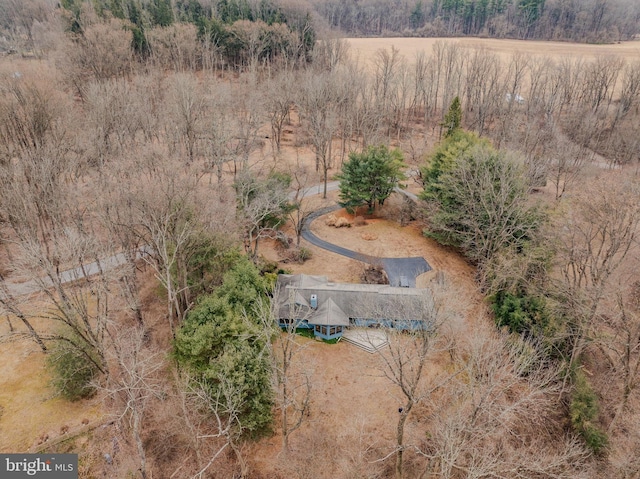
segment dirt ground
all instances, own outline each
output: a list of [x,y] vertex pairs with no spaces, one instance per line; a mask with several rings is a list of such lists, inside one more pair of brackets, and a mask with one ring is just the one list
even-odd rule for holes
[[[421,224],[415,221],[401,228],[395,220],[401,200],[397,194],[393,194],[375,216],[365,216],[366,225],[338,228],[324,224],[328,214],[313,221],[311,230],[320,238],[361,253],[383,257],[404,257],[419,256],[424,257],[434,270],[443,272],[471,294],[477,290],[473,278],[474,270],[457,252],[423,236]],[[332,281],[341,282],[359,282],[359,277],[364,267],[363,263],[332,253],[312,245],[303,240],[300,245],[311,250],[312,258],[303,264],[289,263],[280,265],[296,274],[324,274]],[[262,254],[269,259],[276,260],[281,257],[273,242],[266,242],[262,249]],[[347,218],[352,224],[355,217],[342,209],[331,214]],[[331,192],[327,198],[335,202],[338,192]]]
[[[373,467],[369,461],[385,457],[393,448],[398,409],[402,402],[401,393],[383,375],[381,358],[343,342],[331,345],[310,340],[302,340],[307,345],[300,360],[314,370],[311,413],[301,429],[291,434],[292,456],[309,451],[311,444],[321,444],[325,451],[340,450],[339,459],[318,464],[307,454],[306,459],[307,476],[301,472],[302,464],[279,457],[281,436],[278,434],[254,448],[255,458],[254,468],[261,471],[265,478],[277,473],[284,477],[357,477],[358,471]],[[423,236],[419,223],[415,222],[401,228],[392,218],[396,216],[400,201],[394,194],[376,216],[365,217],[366,225],[347,228],[336,228],[325,224],[326,215],[315,220],[311,230],[320,238],[362,253],[390,257],[423,256],[436,271],[444,272],[456,297],[468,299],[463,303],[456,301],[448,306],[463,316],[464,327],[470,332],[477,320],[483,321],[486,310],[473,278],[474,270],[455,252]],[[313,246],[302,240],[301,245],[312,250],[313,257],[302,265],[293,263],[280,265],[294,273],[321,274],[336,282],[358,282],[364,264]],[[412,433],[421,420],[418,413],[407,424],[407,438],[418,442],[421,437]],[[263,247],[262,253],[274,261],[279,255],[272,242]],[[332,213],[353,221],[353,216],[343,209]],[[440,369],[433,363],[430,369],[432,373]],[[359,456],[363,451],[369,451],[369,456]],[[335,199],[335,192],[328,197]]]

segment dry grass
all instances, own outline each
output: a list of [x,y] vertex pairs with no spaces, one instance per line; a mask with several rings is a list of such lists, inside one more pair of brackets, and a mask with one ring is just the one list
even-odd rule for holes
[[[0,405],[2,412],[0,419],[0,452],[15,452],[26,451],[35,446],[47,436],[50,441],[62,436],[62,429],[67,425],[69,434],[82,428],[84,420],[93,421],[102,415],[101,405],[98,399],[85,400],[72,403],[56,396],[53,389],[49,385],[49,378],[45,365],[45,357],[36,344],[28,340],[0,345]],[[8,324],[4,319],[0,326],[0,335],[10,332]],[[46,326],[43,321],[34,321],[34,326],[40,330]],[[13,324],[16,330],[26,329],[14,319]]]
[[410,62],[415,57],[416,53],[423,51],[430,54],[435,44],[442,41],[455,43],[465,50],[483,49],[496,53],[505,59],[516,52],[557,60],[580,57],[588,60],[600,56],[610,56],[615,55],[628,60],[636,60],[640,58],[640,41],[631,41],[614,44],[595,45],[591,44],[580,44],[564,42],[554,42],[475,38],[464,37],[464,38],[354,38],[347,39],[356,57],[367,63],[371,62],[379,49],[387,49],[393,46]]

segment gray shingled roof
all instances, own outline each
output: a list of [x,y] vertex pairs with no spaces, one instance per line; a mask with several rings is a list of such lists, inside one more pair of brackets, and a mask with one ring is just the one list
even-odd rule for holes
[[[433,306],[429,290],[424,289],[392,287],[387,285],[377,285],[342,283],[333,283],[326,281],[326,277],[318,276],[294,275],[279,275],[277,285],[279,290],[278,299],[278,310],[281,319],[288,318],[291,314],[290,302],[294,291],[295,304],[303,304],[299,299],[300,295],[309,304],[311,295],[316,293],[318,300],[318,312],[326,302],[330,301],[348,318],[397,320],[418,319],[428,319]],[[317,313],[305,306],[295,306],[294,313],[298,319],[309,319]],[[335,322],[330,324],[339,325],[343,323]]]
[[318,309],[313,312],[308,320],[309,324],[316,325],[326,325],[349,326],[349,318],[330,298],[319,305]]

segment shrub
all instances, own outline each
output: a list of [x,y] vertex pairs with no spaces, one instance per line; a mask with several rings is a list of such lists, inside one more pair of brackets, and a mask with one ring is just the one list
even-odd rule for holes
[[97,375],[99,371],[97,367],[89,358],[86,353],[77,347],[65,341],[59,341],[51,350],[47,358],[47,365],[51,372],[52,378],[51,382],[58,393],[65,398],[72,401],[78,400],[92,396],[95,392],[95,387],[92,382]]
[[511,332],[528,336],[535,335],[538,333],[543,333],[550,321],[544,298],[523,294],[516,295],[502,291],[494,295],[491,300],[496,323],[498,327],[507,326]]
[[362,283],[367,284],[390,284],[386,273],[381,265],[369,265],[364,268],[361,274],[360,279]]
[[[280,261],[284,263],[289,263],[294,262],[302,264],[306,261],[312,257],[312,253],[309,249],[302,247],[297,247],[289,250],[282,256]],[[291,274],[286,271],[281,269],[278,274]]]
[[589,384],[584,373],[581,369],[576,369],[573,374],[574,384],[574,388],[570,405],[570,416],[572,425],[574,429],[583,439],[588,447],[596,454],[602,453],[608,444],[608,438],[605,432],[600,430],[596,423],[599,415],[598,399],[595,393]]
[[296,334],[300,335],[300,336],[312,339],[314,339],[314,334],[313,329],[307,328],[297,328],[296,330]]
[[312,257],[312,253],[311,250],[307,249],[308,248],[300,247],[297,253],[299,263],[303,263]]
[[348,219],[343,217],[339,217],[336,221],[334,226],[337,228],[347,227],[351,227],[351,224]]
[[278,261],[272,261],[268,259],[261,255],[256,261],[256,265],[260,271],[260,274],[271,273],[277,271],[278,267]]

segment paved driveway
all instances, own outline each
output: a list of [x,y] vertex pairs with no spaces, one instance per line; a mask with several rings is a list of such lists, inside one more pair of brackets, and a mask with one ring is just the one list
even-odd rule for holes
[[356,252],[348,249],[328,242],[318,237],[309,229],[312,222],[319,217],[333,211],[340,209],[340,206],[336,205],[318,210],[311,214],[306,220],[303,226],[302,237],[313,245],[332,252],[367,264],[376,265],[381,265],[387,274],[391,286],[395,286],[416,287],[416,278],[421,274],[431,270],[430,266],[424,258],[420,257],[394,258],[377,257]]

